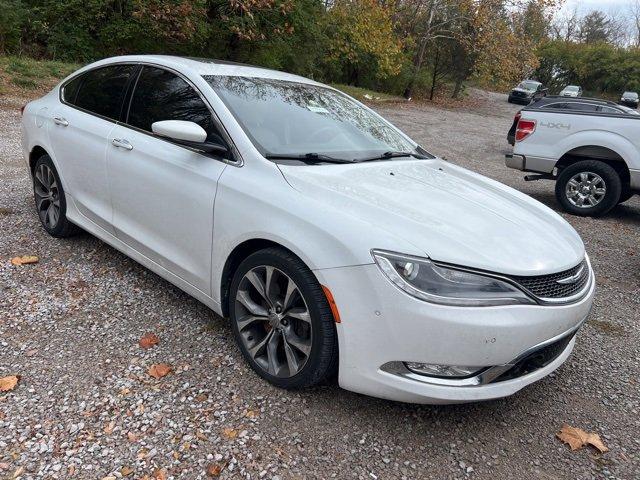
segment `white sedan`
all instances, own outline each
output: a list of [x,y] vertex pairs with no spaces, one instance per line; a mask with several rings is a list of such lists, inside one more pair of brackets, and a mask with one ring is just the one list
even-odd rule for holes
[[81,229],[93,234],[203,302],[230,322],[240,350],[256,373],[278,387],[305,388],[335,378],[346,389],[388,399],[422,403],[464,402],[504,397],[549,374],[566,360],[575,344],[575,335],[590,311],[596,281],[582,242],[571,226],[547,207],[512,189],[433,156],[370,109],[331,87],[287,73],[215,61],[162,56],[129,56],[106,59],[78,70],[45,96],[25,105],[22,122],[24,156],[33,179],[36,208],[45,231],[56,237],[67,237]]

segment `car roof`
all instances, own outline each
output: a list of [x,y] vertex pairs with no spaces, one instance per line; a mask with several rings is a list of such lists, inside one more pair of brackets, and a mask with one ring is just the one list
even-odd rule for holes
[[524,108],[539,108],[546,105],[553,103],[587,103],[600,105],[605,106],[619,106],[614,102],[601,99],[586,97],[567,97],[556,95],[548,95]]
[[530,83],[541,84],[541,82],[534,80],[528,79],[526,79],[519,82],[520,83],[528,82]]
[[154,64],[174,69],[182,73],[203,76],[211,75],[216,76],[242,76],[274,79],[319,85],[321,84],[305,77],[266,68],[222,60],[204,58],[186,57],[166,55],[126,55],[107,58],[88,65],[77,71],[73,75],[82,71],[110,64],[132,62]]

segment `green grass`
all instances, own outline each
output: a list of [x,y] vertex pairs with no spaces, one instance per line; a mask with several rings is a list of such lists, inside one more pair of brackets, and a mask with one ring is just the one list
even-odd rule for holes
[[331,86],[355,98],[360,101],[367,102],[382,102],[405,101],[402,97],[374,91],[349,85],[337,84],[331,84]]
[[80,67],[76,64],[56,61],[39,60],[23,57],[0,57],[0,94],[11,91],[11,85],[26,90],[36,90],[42,88],[48,88],[62,78],[63,78]]

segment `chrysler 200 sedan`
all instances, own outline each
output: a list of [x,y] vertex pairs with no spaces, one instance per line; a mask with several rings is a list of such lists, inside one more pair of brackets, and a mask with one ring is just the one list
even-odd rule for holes
[[549,374],[565,361],[574,347],[575,335],[589,313],[596,281],[580,237],[559,215],[525,195],[434,156],[367,107],[335,89],[301,77],[265,69],[210,60],[159,56],[124,56],[100,61],[78,70],[41,99],[28,103],[22,111],[23,150],[33,181],[36,211],[45,230],[55,237],[66,237],[84,229],[153,271],[229,319],[238,346],[252,370],[271,383],[282,388],[305,388],[336,377],[343,388],[382,398],[419,403],[456,403],[504,397]]

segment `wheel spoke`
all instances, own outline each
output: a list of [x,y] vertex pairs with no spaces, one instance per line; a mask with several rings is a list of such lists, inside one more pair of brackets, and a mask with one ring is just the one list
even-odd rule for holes
[[246,277],[256,290],[263,298],[267,303],[268,305],[272,305],[266,293],[265,285],[262,279],[257,275],[255,271],[251,271],[247,273]]
[[277,355],[278,344],[282,341],[282,335],[280,331],[274,330],[272,335],[267,344],[267,350],[268,372],[272,374],[277,376],[279,372],[280,368],[278,360]]
[[257,342],[252,348],[248,348],[248,352],[255,361],[257,355],[262,351],[272,337],[275,330],[270,330],[261,341]]
[[50,205],[50,201],[48,198],[37,195],[36,198],[36,203],[37,209],[39,212],[47,209],[43,207],[45,206],[45,202],[48,202],[46,206],[48,207],[49,203]]
[[249,326],[257,322],[267,322],[268,318],[263,316],[247,315],[241,319],[237,320],[238,328],[241,332]]
[[260,316],[265,317],[268,315],[267,309],[260,305],[259,305],[252,300],[249,295],[249,292],[245,290],[239,290],[237,294],[236,300],[248,310],[252,314],[256,316]]
[[300,365],[295,353],[289,344],[285,335],[284,342],[284,349],[290,376],[294,375],[300,370]]
[[311,319],[308,310],[304,309],[298,309],[300,308],[296,309],[293,309],[289,310],[286,314],[287,317],[291,317],[300,320],[309,324],[311,324]]
[[286,334],[286,340],[289,345],[295,348],[301,352],[306,356],[307,358],[311,350],[311,339],[305,340],[298,337],[295,333],[290,330]]
[[290,306],[294,294],[298,292],[297,287],[294,282],[290,279],[288,278],[287,288],[283,302],[282,308],[286,311],[291,305]]

